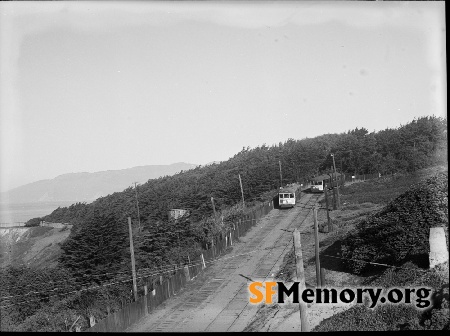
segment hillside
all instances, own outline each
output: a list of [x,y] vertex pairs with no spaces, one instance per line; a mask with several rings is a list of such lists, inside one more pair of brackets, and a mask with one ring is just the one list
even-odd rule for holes
[[[417,311],[413,305],[378,306],[373,310],[360,305],[348,304],[327,305],[313,304],[308,307],[308,319],[310,327],[317,331],[395,330],[416,329],[440,329],[448,327],[448,263],[441,265],[435,269],[428,271],[428,240],[429,226],[444,225],[448,238],[448,191],[445,184],[448,178],[448,166],[444,165],[420,170],[410,174],[399,174],[382,178],[349,184],[342,191],[342,208],[331,212],[334,231],[330,234],[322,229],[327,227],[326,211],[318,211],[320,255],[320,265],[325,271],[325,283],[328,288],[356,288],[360,287],[403,288],[409,286],[428,286],[436,291],[436,303],[431,311],[422,315],[423,311]],[[382,239],[376,236],[378,254],[370,256],[353,256],[364,260],[381,262],[379,258],[393,239],[404,242],[389,250],[394,255],[402,252],[407,244],[417,249],[396,262],[395,258],[386,258],[382,261],[404,268],[391,268],[375,265],[363,272],[354,264],[342,259],[343,244],[348,244],[349,238],[362,231],[364,225],[382,224],[380,218],[392,218],[393,222],[385,223],[384,229],[377,228],[380,235],[403,223],[397,221],[399,216],[409,213],[419,217],[417,223],[403,219],[405,227],[412,226],[411,231]],[[259,306],[258,313],[244,331],[291,331],[298,330],[299,317],[298,305],[280,307],[279,304]],[[307,239],[312,236],[314,231],[312,225],[303,231],[302,245],[306,282],[314,286],[316,281],[315,248],[314,239]],[[292,250],[287,254],[276,279],[290,282],[295,276],[295,263]],[[359,253],[365,252],[366,241],[360,240]],[[374,232],[370,232],[363,238],[370,239]],[[431,206],[423,205],[425,199]],[[326,205],[321,199],[322,209]],[[395,206],[403,208],[400,212]],[[423,212],[419,214],[417,208]],[[374,251],[368,247],[367,251]]]
[[9,265],[14,265],[15,267],[26,266],[32,266],[38,268],[51,268],[56,266],[62,251],[59,244],[65,240],[70,235],[70,229],[65,229],[46,227],[38,227],[22,228],[0,228],[0,246],[2,246],[0,253],[0,267],[5,267]]
[[[223,233],[243,216],[242,196],[238,175],[242,178],[243,194],[246,208],[265,200],[271,200],[274,193],[281,184],[307,181],[313,175],[329,169],[333,163],[330,153],[334,154],[338,169],[348,175],[380,173],[391,178],[387,185],[395,180],[397,175],[405,175],[409,179],[420,169],[446,163],[447,159],[446,119],[432,117],[423,117],[399,128],[370,133],[365,129],[356,129],[340,134],[327,134],[310,139],[295,140],[290,138],[285,142],[270,146],[263,145],[253,149],[245,148],[227,161],[212,164],[156,179],[151,179],[134,189],[130,188],[99,198],[90,204],[78,203],[69,207],[59,208],[50,214],[34,221],[67,222],[74,225],[70,235],[61,245],[62,253],[56,268],[44,275],[61,273],[60,277],[81,281],[86,284],[97,284],[119,279],[119,274],[130,272],[127,217],[131,217],[137,270],[146,269],[156,269],[186,262],[188,256],[197,257],[202,250],[210,247],[213,239],[223,239]],[[58,309],[62,305],[71,310],[60,316],[61,323],[83,313],[85,324],[89,319],[86,312],[101,310],[108,304],[116,310],[124,300],[131,303],[130,286],[125,284],[86,291],[81,296],[73,295],[50,302],[39,299],[39,304],[29,305],[26,313],[17,315],[18,306],[12,304],[8,316],[11,325],[20,328],[25,319],[36,329],[46,318],[49,309]],[[33,280],[27,277],[28,269],[16,270],[13,266],[6,275],[10,284],[5,293],[15,286],[28,286]],[[379,209],[368,203],[345,204],[347,195],[344,191],[343,210],[351,210],[352,206],[360,210],[359,216]],[[175,221],[168,219],[168,210],[174,208],[190,210],[190,215]],[[345,212],[337,211],[333,216],[336,225],[347,220],[354,219],[354,214],[346,218],[337,218]],[[136,190],[139,201],[139,219],[136,207]],[[340,228],[344,231],[351,228],[345,224]],[[279,163],[282,167],[282,183],[280,179]],[[49,330],[60,330],[51,324]],[[66,291],[72,292],[74,284]],[[348,196],[352,197],[350,185]],[[18,279],[16,274],[24,275]]]
[[173,174],[196,167],[197,165],[179,162],[169,165],[154,165],[142,166],[119,170],[112,170],[89,173],[85,172],[64,174],[52,179],[38,181],[18,187],[2,194],[2,200],[11,203],[46,202],[53,201],[62,201],[85,202],[92,201],[96,199],[125,189],[133,184],[133,182],[144,183],[151,179]]

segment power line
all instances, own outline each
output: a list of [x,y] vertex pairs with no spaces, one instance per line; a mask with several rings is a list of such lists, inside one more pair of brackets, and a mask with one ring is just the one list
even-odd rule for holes
[[[34,286],[41,284],[51,284],[63,282],[67,282],[69,280],[65,279],[64,280],[52,281],[46,281],[38,282],[31,284],[21,286],[7,287],[0,287],[0,291],[3,290],[14,288],[16,289]],[[129,270],[127,271],[121,271],[110,273],[89,274],[75,277],[76,276],[70,276],[69,279],[82,279],[86,280],[86,278],[91,277],[98,277],[106,275],[111,275],[123,273],[128,273],[131,271]]]
[[[126,271],[108,272],[103,273],[91,274],[75,277],[72,276],[68,279],[61,280],[55,281],[44,281],[26,285],[21,286],[7,287],[0,288],[0,291],[5,291],[12,288],[16,289],[20,289],[28,287],[35,286],[42,284],[55,284],[63,282],[67,282],[74,279],[73,284],[78,286],[79,281],[75,281],[78,279],[85,280],[89,277],[100,277],[110,275],[115,275],[124,273],[128,273],[131,271],[129,270]],[[151,235],[169,235],[174,234],[174,232],[160,232]],[[162,265],[163,269],[168,268],[180,265],[178,264],[167,264],[163,266]],[[246,220],[242,220],[243,223],[256,221],[258,219],[248,219]],[[147,270],[151,268],[138,269],[138,273],[143,270]],[[145,237],[148,235],[143,235],[141,236]],[[178,232],[183,232],[182,230]],[[229,222],[232,223],[234,222]]]
[[[179,264],[171,264],[162,266],[160,271],[139,274],[138,279],[147,278],[151,276],[172,272],[182,269],[187,266],[189,267],[202,265],[202,261],[197,263],[193,263],[185,264],[180,267]],[[81,289],[63,293],[59,293],[52,295],[47,295],[47,297],[66,295],[99,288],[121,283],[132,281],[132,278],[127,278],[125,275],[123,278],[128,280],[103,284],[85,289]],[[272,247],[259,249],[248,252],[208,261],[206,263],[210,264],[219,261],[221,261],[257,252],[263,250],[268,250],[280,247],[286,248],[285,244]],[[25,294],[2,297],[1,299],[6,299],[16,297],[22,297],[34,294],[44,294],[60,290],[60,288],[53,288],[55,289],[40,292],[32,291]],[[50,283],[54,284],[62,282],[66,282],[69,280],[65,280],[44,282],[27,285],[18,288],[23,288],[45,283],[46,284]],[[123,273],[127,273],[130,271],[119,271],[121,272],[110,273],[90,274],[89,276],[93,277],[102,276],[110,274],[114,274],[115,275]],[[80,283],[75,280],[75,283],[70,285],[76,285],[81,286],[89,283]],[[42,299],[33,300],[17,303],[16,304],[21,304],[40,300]],[[71,280],[85,278],[85,276],[80,277],[71,278]],[[242,222],[255,221],[258,219],[249,219]],[[142,272],[151,268],[145,268],[138,271]],[[11,306],[15,304],[6,306],[0,306],[3,308]]]
[[322,256],[339,259],[346,260],[356,261],[371,264],[388,267],[395,268],[410,270],[424,272],[428,272],[428,270],[415,269],[396,266],[380,263],[371,262],[359,259],[345,258],[334,256],[326,255],[322,255]]
[[[184,269],[187,265],[189,267],[196,266],[200,266],[204,263],[199,261],[200,262],[187,264],[182,266],[176,265],[176,267],[171,267],[172,265],[163,266],[167,269],[158,270],[148,273],[138,274],[140,275],[135,278],[140,279],[171,272]],[[264,250],[268,250],[277,248],[282,247],[286,247],[286,245],[279,245],[271,247],[258,249],[248,252],[221,258],[205,262],[205,264],[210,264],[216,262],[225,260],[257,252]],[[26,294],[21,295],[17,295],[5,297],[0,298],[0,299],[4,299],[14,297],[21,297],[26,296],[32,294],[43,294],[54,291],[58,290],[60,288],[56,288],[47,291],[37,292],[30,292]],[[108,283],[105,285],[98,285],[98,286],[85,289],[75,290],[70,292],[64,293],[60,293],[53,295],[47,297],[58,295],[64,295],[72,293],[95,289],[103,286],[107,286],[111,285],[115,283]],[[123,278],[132,280],[132,277],[123,277]],[[122,283],[120,281],[116,283]],[[31,302],[30,300],[26,302]],[[114,279],[119,280],[120,279]]]

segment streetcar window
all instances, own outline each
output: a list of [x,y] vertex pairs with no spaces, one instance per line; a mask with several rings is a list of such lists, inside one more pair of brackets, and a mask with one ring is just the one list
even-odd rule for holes
[[290,199],[291,198],[294,198],[294,195],[293,194],[289,194]]
[[284,194],[279,194],[279,198],[284,198]]

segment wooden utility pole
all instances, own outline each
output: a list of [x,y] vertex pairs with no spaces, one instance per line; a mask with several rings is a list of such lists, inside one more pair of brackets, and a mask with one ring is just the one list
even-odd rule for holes
[[245,209],[245,205],[244,196],[242,182],[240,175],[241,174],[238,174],[239,178],[241,191],[243,206]]
[[216,221],[217,216],[214,202],[214,198],[212,197],[211,196],[211,201],[213,209],[214,214],[214,218]]
[[140,219],[139,208],[138,198],[137,189],[137,182],[134,182],[135,186],[135,194],[136,198],[137,210],[138,221],[139,231],[141,231]]
[[[304,268],[302,255],[301,244],[300,233],[297,228],[293,231],[294,245],[294,250],[296,266],[296,276],[299,283],[299,293],[302,293],[306,289],[305,280]],[[301,326],[301,332],[309,332],[309,325],[307,319],[307,304],[300,298],[299,302],[299,306]]]
[[321,268],[320,273],[321,279],[321,283],[322,287],[325,287],[326,286],[325,273],[326,275],[325,271],[326,272],[324,268]]
[[133,243],[133,239],[131,221],[131,217],[128,217],[129,234],[130,238],[130,248],[132,267],[133,286],[134,298],[136,302],[138,300],[137,291],[136,275],[135,266],[134,250]]
[[328,232],[331,232],[332,230],[331,220],[329,214],[329,209],[328,192],[328,187],[325,183],[324,190],[326,204],[327,218],[328,228]]
[[337,180],[337,176],[336,167],[335,163],[334,154],[331,154],[331,155],[333,159],[334,172],[336,181],[337,198],[337,208],[340,208],[340,201],[339,188],[339,184]]
[[282,171],[281,164],[281,160],[279,160],[279,164],[280,176],[280,187],[281,187],[283,186],[282,181]]
[[320,267],[319,248],[319,236],[318,229],[317,210],[317,204],[313,210],[314,220],[314,226],[315,246],[315,253],[316,273],[316,281],[317,287],[321,287]]
[[336,188],[331,189],[333,190],[333,210],[337,210],[337,203],[336,198],[337,200],[336,192]]

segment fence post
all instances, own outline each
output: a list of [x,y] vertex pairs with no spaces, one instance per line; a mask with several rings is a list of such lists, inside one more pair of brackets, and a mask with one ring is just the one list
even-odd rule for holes
[[95,319],[95,317],[91,315],[89,320],[89,324],[91,328],[92,327],[96,324]]
[[186,276],[187,281],[190,281],[189,267],[187,264],[184,268],[185,278]]
[[433,268],[438,265],[447,261],[448,261],[449,257],[446,241],[444,227],[435,227],[430,229],[429,242],[430,246],[429,259],[430,268]]
[[203,268],[206,268],[206,266],[203,254],[201,254],[201,257]]
[[148,315],[149,314],[148,305],[148,299],[149,299],[147,295],[148,294],[148,290],[147,285],[144,285],[144,295],[145,311],[145,315]]

